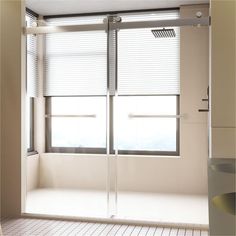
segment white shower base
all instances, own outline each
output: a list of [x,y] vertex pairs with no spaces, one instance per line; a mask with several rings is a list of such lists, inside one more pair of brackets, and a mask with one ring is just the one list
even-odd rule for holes
[[[139,192],[120,192],[118,195],[117,215],[115,218],[120,219],[135,220],[152,221],[167,223],[194,225],[199,225],[204,227],[208,227],[208,203],[207,196],[203,195],[190,195],[168,194],[149,193]],[[61,189],[44,188],[33,190],[27,193],[26,206],[26,213],[55,215],[81,217],[95,217],[107,218],[107,195],[105,191],[76,190],[74,189]]]

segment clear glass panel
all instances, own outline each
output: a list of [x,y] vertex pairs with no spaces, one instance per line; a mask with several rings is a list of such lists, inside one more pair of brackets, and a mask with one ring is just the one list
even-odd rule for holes
[[[176,38],[155,38],[150,29],[131,29],[118,31],[118,87],[114,105],[114,149],[116,150],[117,162],[117,218],[135,220],[161,221],[160,208],[161,210],[162,200],[155,185],[155,178],[158,178],[158,171],[164,167],[157,166],[161,157],[165,163],[165,156],[178,156],[178,118],[175,116],[178,115],[179,73],[179,29],[174,29],[177,35]],[[132,21],[136,19],[134,18],[129,20]]]
[[160,206],[162,200],[153,186],[152,181],[155,181],[149,173],[156,163],[153,158],[166,158],[162,155],[177,155],[178,151],[177,130],[178,119],[175,117],[178,111],[177,106],[178,96],[118,96],[114,105],[116,110],[114,119],[115,121],[115,132],[114,134],[117,159],[117,173],[117,218],[134,220],[135,219],[139,220],[160,221],[161,219],[156,206]]
[[[107,106],[106,96],[107,82],[107,35],[105,31],[91,31],[89,32],[75,32],[56,34],[51,34],[46,36],[45,71],[44,87],[51,89],[46,95],[46,104],[47,148],[46,152],[40,155],[43,161],[42,170],[44,174],[45,180],[41,189],[33,190],[27,193],[26,213],[81,217],[96,217],[103,218],[107,217],[107,167],[106,150],[107,142],[106,138]],[[94,22],[92,17],[83,22],[75,18],[71,19],[68,18],[64,23],[59,21],[50,21],[55,25],[76,24]]]
[[120,139],[115,139],[115,145],[119,151],[123,150],[130,151],[152,151],[159,152],[157,151],[176,152],[176,118],[172,118],[158,117],[158,115],[176,115],[177,108],[176,107],[177,103],[176,96],[123,96],[122,98],[120,95],[117,103],[119,112],[117,114],[118,118],[116,119],[119,121],[116,127],[117,129],[116,133]]
[[[51,131],[52,147],[69,147],[78,148],[76,147],[85,148],[104,148],[105,150],[106,144],[106,97],[55,97],[51,99],[51,115],[60,115],[60,117],[53,117],[51,121]],[[63,118],[63,115],[68,116]]]

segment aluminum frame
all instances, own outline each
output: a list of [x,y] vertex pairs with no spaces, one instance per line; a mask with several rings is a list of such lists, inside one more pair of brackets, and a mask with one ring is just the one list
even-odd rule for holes
[[[210,17],[204,17],[200,18],[190,18],[163,20],[153,21],[149,21],[127,22],[109,22],[109,30],[129,29],[142,28],[165,27],[170,27],[193,26],[209,26],[210,24]],[[54,33],[73,32],[82,31],[107,30],[106,23],[102,23],[104,24],[95,24],[77,25],[55,26],[46,26],[32,27],[28,27],[24,28],[25,35],[26,34],[43,34]]]
[[147,21],[127,22],[123,22],[111,23],[110,29],[129,29],[144,28],[163,27],[172,27],[191,26],[209,26],[210,22],[210,17],[204,17],[200,18],[191,18],[175,19],[165,20],[151,21]]
[[30,145],[28,149],[27,147],[27,155],[32,155],[30,154],[35,153],[34,142],[34,99],[35,98],[31,97],[26,98],[29,99],[30,107],[29,115],[30,117],[29,116],[30,128],[29,133],[28,135],[30,136],[30,140],[28,141],[30,141],[29,145]]

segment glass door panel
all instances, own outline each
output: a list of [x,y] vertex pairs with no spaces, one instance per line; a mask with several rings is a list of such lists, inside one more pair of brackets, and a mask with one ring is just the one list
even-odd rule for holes
[[178,121],[179,108],[179,28],[173,28],[176,37],[165,37],[163,33],[161,38],[156,38],[152,31],[158,29],[144,28],[140,29],[126,29],[118,31],[117,48],[117,91],[114,106],[114,145],[117,155],[117,218],[136,220],[162,221],[162,217],[160,213],[161,205],[163,200],[158,192],[158,187],[155,186],[155,180],[159,178],[158,172],[155,172],[158,158],[165,158],[165,156],[177,156],[179,153],[179,119]]
[[[40,188],[27,192],[26,211],[28,213],[67,216],[86,217],[92,217],[107,218],[107,144],[107,110],[109,110],[109,102],[107,102],[107,33],[103,30],[89,31],[67,32],[53,34],[47,34],[44,41],[45,45],[44,66],[44,91],[41,91],[42,100],[45,99],[46,103],[45,115],[46,131],[46,153],[40,153]],[[86,17],[82,20],[83,17],[63,18],[56,19],[52,18],[47,21],[48,25],[55,26],[89,24],[103,22],[104,16],[98,16],[98,19]]]

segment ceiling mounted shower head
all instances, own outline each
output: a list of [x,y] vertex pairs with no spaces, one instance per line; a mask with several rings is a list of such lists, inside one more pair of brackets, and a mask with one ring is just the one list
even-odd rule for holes
[[159,29],[151,30],[151,31],[156,38],[163,38],[176,37],[175,30],[173,29],[168,29],[162,28],[164,29]]

